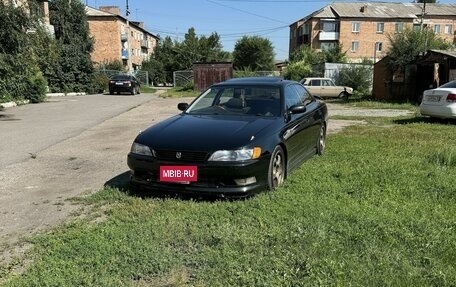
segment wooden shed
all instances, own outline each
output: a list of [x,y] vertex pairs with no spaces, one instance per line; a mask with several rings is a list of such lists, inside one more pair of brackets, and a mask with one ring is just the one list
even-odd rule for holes
[[232,62],[213,62],[211,63],[193,63],[193,69],[194,77],[193,75],[194,85],[194,89],[199,92],[206,90],[210,86],[215,83],[221,82],[233,78],[233,67]]

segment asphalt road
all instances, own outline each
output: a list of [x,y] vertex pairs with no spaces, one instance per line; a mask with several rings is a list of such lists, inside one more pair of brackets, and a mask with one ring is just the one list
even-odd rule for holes
[[36,155],[41,151],[68,138],[76,136],[85,130],[119,114],[151,100],[155,96],[144,94],[134,96],[126,95],[101,95],[96,95],[61,97],[53,97],[43,103],[25,105],[0,111],[0,168],[15,163],[22,162]]

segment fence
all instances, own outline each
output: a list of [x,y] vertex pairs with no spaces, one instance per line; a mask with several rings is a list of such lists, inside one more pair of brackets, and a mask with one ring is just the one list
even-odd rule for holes
[[[148,73],[149,72],[145,71],[138,70],[133,72],[133,75],[138,79],[141,84],[142,85],[149,86],[149,80]],[[124,71],[116,70],[111,70],[101,69],[96,71],[96,72],[101,73],[105,75],[109,78],[110,78],[115,75],[121,74],[125,74],[125,72]]]

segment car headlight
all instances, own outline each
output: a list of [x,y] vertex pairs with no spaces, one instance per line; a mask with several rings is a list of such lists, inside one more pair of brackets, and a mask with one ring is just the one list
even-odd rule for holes
[[131,153],[133,153],[141,155],[145,155],[152,156],[152,152],[150,148],[148,146],[144,145],[134,142],[133,143],[131,147]]
[[242,161],[252,159],[256,159],[260,157],[261,153],[261,148],[259,147],[255,147],[250,149],[228,150],[220,150],[213,153],[209,159],[209,161]]

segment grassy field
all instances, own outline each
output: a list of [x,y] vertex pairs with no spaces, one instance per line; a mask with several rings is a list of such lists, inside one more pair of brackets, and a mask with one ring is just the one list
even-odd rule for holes
[[87,216],[31,240],[34,247],[27,256],[29,263],[25,271],[18,275],[13,272],[14,266],[2,266],[0,272],[4,286],[283,286],[454,286],[456,279],[456,129],[455,123],[431,122],[416,118],[380,120],[374,125],[352,126],[340,133],[329,136],[326,155],[313,158],[291,174],[284,187],[274,192],[261,193],[249,199],[236,201],[219,201],[148,197],[142,198],[129,196],[125,188],[107,188],[87,198],[76,200],[93,208]]

